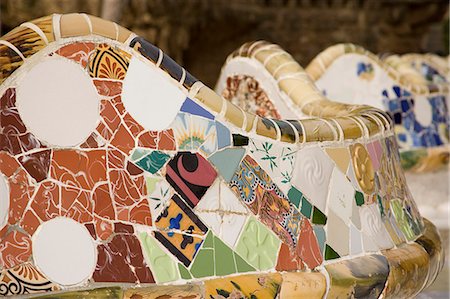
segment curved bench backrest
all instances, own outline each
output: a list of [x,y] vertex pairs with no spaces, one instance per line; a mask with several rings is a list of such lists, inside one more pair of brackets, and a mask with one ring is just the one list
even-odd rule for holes
[[[255,116],[226,101],[204,85],[152,44],[113,23],[83,14],[50,16],[24,24],[1,38],[0,44],[1,96],[0,200],[0,261],[5,273],[36,272],[33,291],[90,286],[108,282],[142,284],[192,281],[204,284],[204,295],[208,298],[216,277],[254,272],[276,272],[272,291],[277,293],[282,271],[315,270],[333,271],[340,267],[341,257],[354,257],[381,275],[371,282],[366,294],[379,294],[385,289],[389,268],[386,251],[419,238],[424,233],[424,224],[406,184],[400,165],[397,145],[389,121],[383,112],[371,107],[335,103],[321,96],[298,65],[290,64],[279,83],[280,88],[294,97],[306,115],[317,117],[300,120],[280,120]],[[268,72],[277,72],[279,58],[289,59],[278,47],[254,47],[254,55],[263,59]],[[406,291],[413,295],[425,286],[431,276],[421,275],[418,284]],[[416,256],[429,256],[415,242],[412,250]],[[397,283],[392,275],[390,286],[395,294]]]

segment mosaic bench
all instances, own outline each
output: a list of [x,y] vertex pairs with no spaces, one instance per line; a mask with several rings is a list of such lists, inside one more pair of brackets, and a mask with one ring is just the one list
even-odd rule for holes
[[[426,80],[431,83],[438,84],[444,83],[448,84],[449,72],[449,63],[448,59],[434,54],[429,53],[423,54],[418,54],[413,53],[409,54],[405,54],[398,57],[401,61],[410,65],[423,75]],[[389,56],[384,58],[385,59],[389,59]]]
[[[443,266],[444,256],[440,237],[432,223],[421,217],[405,182],[392,123],[383,111],[367,106],[338,104],[320,97],[312,83],[302,75],[303,83],[293,76],[279,83],[295,97],[304,97],[311,118],[290,121],[261,117],[244,111],[213,92],[156,47],[117,24],[84,14],[50,15],[21,25],[1,38],[0,43],[0,146],[0,295],[32,294],[46,298],[321,298],[351,297],[358,298],[410,298],[432,283]],[[273,48],[255,45],[252,49],[255,57],[267,57]],[[301,71],[298,65],[291,63],[289,69]],[[274,65],[267,61],[268,71]]]
[[401,151],[402,163],[404,169],[417,172],[435,170],[444,165],[448,165],[449,155],[449,131],[450,119],[448,107],[448,96],[449,88],[448,84],[428,82],[417,72],[403,63],[394,62],[392,58],[385,61],[380,60],[377,56],[361,47],[350,44],[338,44],[325,50],[314,58],[305,70],[312,77],[318,87],[328,96],[333,99],[354,103],[370,104],[389,113],[395,124],[394,128],[396,132]]

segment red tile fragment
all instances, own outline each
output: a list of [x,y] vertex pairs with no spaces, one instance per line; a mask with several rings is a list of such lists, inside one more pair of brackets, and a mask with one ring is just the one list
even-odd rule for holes
[[301,230],[296,250],[298,254],[307,265],[310,269],[314,269],[316,267],[322,264],[323,259],[317,239],[313,231],[313,229],[308,219],[304,217],[301,222]]
[[106,219],[115,220],[116,217],[111,197],[108,182],[103,184],[99,185],[94,189],[92,196],[94,207],[94,213],[99,216]]
[[37,182],[41,182],[43,180],[47,178],[49,170],[50,164],[51,150],[45,150],[36,152],[19,157],[19,161],[26,170],[30,176],[34,178]]
[[53,156],[50,169],[51,177],[61,182],[66,185],[87,190],[92,190],[97,183],[103,181],[107,181],[106,172],[106,150],[90,150],[86,151],[72,150],[55,150]]
[[151,271],[146,265],[140,244],[136,236],[129,234],[119,234],[114,236],[109,243],[100,245],[98,247],[98,259],[96,268],[93,276],[94,282],[115,282],[146,283],[153,283],[154,281]]
[[173,131],[172,129],[168,129],[170,130],[161,131],[159,135],[159,139],[157,148],[160,150],[176,150],[176,145],[174,136]]
[[11,268],[15,266],[23,263],[29,260],[32,251],[31,246],[31,238],[27,235],[21,232],[15,230],[10,232],[4,237],[0,241],[0,268]]
[[148,204],[147,199],[144,199],[131,209],[130,214],[130,222],[149,226],[152,226],[152,219],[150,209]]
[[47,221],[56,217],[60,215],[59,205],[60,205],[60,186],[53,182],[47,181],[41,184],[37,192],[34,197],[31,207],[38,217],[42,220]]
[[150,132],[145,132],[141,134],[138,138],[138,145],[141,147],[153,149],[156,149],[157,147],[158,136],[158,132],[152,131],[148,131]]
[[98,217],[94,215],[94,223],[98,238],[102,240],[106,240],[112,235],[113,231],[113,226],[111,222],[107,220]]
[[30,235],[33,235],[36,230],[39,226],[41,222],[38,218],[31,210],[27,210],[24,215],[20,221],[19,225]]
[[278,254],[278,259],[277,264],[275,269],[278,271],[291,271],[300,270],[304,268],[304,266],[302,260],[296,253],[291,251],[289,248],[289,246],[282,242],[280,250]]
[[35,187],[29,184],[28,177],[27,173],[21,168],[20,170],[8,178],[9,187],[10,193],[10,201],[9,216],[8,221],[10,224],[14,224],[18,222],[22,217],[25,209],[29,201],[33,194]]
[[94,79],[93,81],[99,95],[111,97],[116,96],[120,94],[122,90],[122,82],[118,81],[103,80],[99,79]]
[[135,148],[135,141],[133,137],[127,129],[122,123],[116,131],[111,141],[111,145],[115,146],[117,148],[127,155],[129,154],[131,150]]
[[79,64],[85,69],[87,65],[90,57],[94,52],[95,48],[95,43],[85,42],[79,42],[77,43],[72,43],[68,45],[62,47],[54,52],[60,55],[74,61]]

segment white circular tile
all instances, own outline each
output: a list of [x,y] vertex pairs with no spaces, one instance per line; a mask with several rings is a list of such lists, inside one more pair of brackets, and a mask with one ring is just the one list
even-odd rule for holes
[[20,81],[17,88],[17,106],[21,117],[28,129],[39,139],[57,146],[74,146],[83,142],[92,132],[96,128],[99,117],[99,98],[91,79],[85,70],[75,63],[53,56],[40,62],[32,68]]
[[81,224],[69,218],[63,217],[57,217],[42,224],[33,236],[33,249],[32,247],[34,261],[38,268],[52,281],[65,286],[78,284],[90,278],[95,269],[97,258],[97,249],[87,229]]
[[1,229],[7,224],[9,211],[10,202],[10,198],[9,187],[6,177],[0,173],[0,229]]
[[164,130],[172,123],[186,98],[186,96],[177,85],[175,81],[164,75],[163,71],[156,68],[156,67],[142,61],[135,57],[133,57],[128,68],[126,76],[123,82],[122,101],[126,109],[134,119],[142,125],[146,130]]

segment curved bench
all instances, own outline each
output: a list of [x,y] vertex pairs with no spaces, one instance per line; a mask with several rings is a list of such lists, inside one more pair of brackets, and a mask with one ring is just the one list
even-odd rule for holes
[[[443,265],[443,251],[439,235],[432,223],[422,219],[406,186],[390,121],[383,112],[371,107],[335,103],[322,97],[304,75],[287,76],[279,85],[303,103],[303,112],[315,118],[287,120],[259,117],[229,103],[200,82],[155,46],[114,23],[83,14],[52,15],[23,24],[0,39],[0,110],[1,114],[0,183],[0,294],[5,295],[52,292],[49,296],[127,298],[213,298],[234,297],[257,298],[388,297],[412,297],[433,281]],[[278,48],[262,44],[248,50],[265,61],[268,70],[278,65],[270,62]],[[291,64],[286,70],[302,71],[298,65]],[[311,93],[302,97],[303,90]]]
[[448,157],[449,127],[450,123],[448,107],[446,104],[449,90],[448,84],[427,82],[421,74],[394,56],[382,62],[378,57],[361,47],[350,44],[338,44],[325,50],[314,58],[306,69],[319,88],[325,92],[330,97],[336,100],[370,104],[388,112],[394,120],[396,131],[400,145],[403,165],[405,169],[419,172],[433,170],[448,164]]

